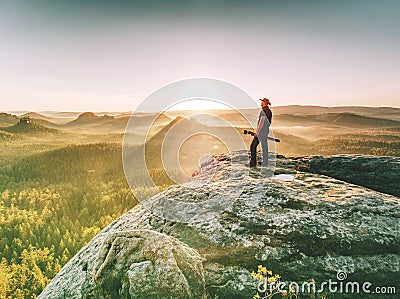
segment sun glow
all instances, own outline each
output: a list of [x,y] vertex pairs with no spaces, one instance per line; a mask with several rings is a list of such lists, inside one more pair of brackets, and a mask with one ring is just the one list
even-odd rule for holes
[[172,111],[177,110],[196,110],[194,111],[203,110],[223,110],[232,109],[232,108],[225,104],[216,100],[212,99],[206,99],[202,98],[200,99],[190,99],[184,100],[170,107],[168,110]]

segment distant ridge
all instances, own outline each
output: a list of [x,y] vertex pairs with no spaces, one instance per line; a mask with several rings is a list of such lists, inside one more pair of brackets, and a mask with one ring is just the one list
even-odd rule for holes
[[[83,130],[88,133],[123,133],[127,125],[128,121],[134,122],[138,127],[145,126],[149,121],[153,121],[155,118],[155,114],[126,115],[113,116],[109,114],[99,115],[93,112],[84,112],[75,119],[61,126],[63,128],[70,129],[74,129],[78,128]],[[171,120],[169,117],[162,113],[156,118],[155,126],[164,125]]]
[[357,126],[363,126],[367,125],[370,126],[389,127],[400,126],[400,121],[385,119],[374,117],[370,117],[356,114],[347,112],[345,113],[330,113],[318,115],[317,119],[318,118],[334,123],[341,124]]
[[305,125],[316,124],[320,123],[325,125],[344,126],[348,126],[360,128],[365,127],[400,127],[400,121],[375,117],[365,116],[347,112],[345,113],[327,113],[312,115],[281,114],[276,115],[273,119],[277,122],[289,124],[294,123],[298,125]]
[[286,106],[272,106],[274,114],[294,114],[309,115],[313,114],[334,113],[350,113],[368,116],[391,115],[400,115],[400,108],[392,107],[374,107],[352,106],[344,106],[330,107],[307,105],[290,105]]
[[59,128],[59,125],[53,122],[54,120],[54,118],[48,117],[38,113],[34,112],[28,112],[30,113],[26,113],[20,116],[20,118],[26,117],[30,117],[34,122],[34,123],[43,125],[44,126],[52,128]]
[[13,125],[18,122],[18,117],[12,114],[6,113],[0,113],[0,127],[4,127],[8,126]]
[[116,119],[114,117],[106,114],[102,116],[99,116],[92,112],[84,112],[78,116],[78,118],[66,124],[66,126],[70,126],[83,125],[90,123],[102,123],[111,121]]
[[51,118],[45,116],[39,113],[35,112],[29,112],[27,113],[26,113],[20,116],[21,117],[26,117],[28,116],[32,118],[37,119],[50,120]]
[[93,112],[84,112],[75,119],[61,126],[62,128],[74,130],[74,129],[78,129],[82,132],[91,134],[108,133],[120,133],[124,132],[127,123],[129,118],[127,117],[123,117],[117,118],[113,116],[106,114],[100,116]]
[[34,122],[30,123],[25,123],[19,122],[14,125],[9,127],[3,128],[1,129],[4,131],[11,133],[21,134],[38,133],[55,133],[59,132],[58,130],[53,128],[49,128],[43,125]]
[[[194,126],[200,129],[201,128],[206,127],[206,125],[199,123],[196,119],[192,118],[184,118],[181,116],[177,116],[172,120],[153,136],[148,140],[147,139],[147,143],[149,143],[153,146],[157,145],[160,146],[164,140],[165,137],[173,126],[179,122],[183,122],[181,125],[182,125],[186,128],[192,127]],[[179,133],[186,134],[185,132],[181,132]],[[174,132],[177,134],[180,132]]]

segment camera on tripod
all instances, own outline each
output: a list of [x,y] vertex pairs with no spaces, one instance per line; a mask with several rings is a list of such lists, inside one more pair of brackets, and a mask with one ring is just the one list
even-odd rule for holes
[[[248,130],[244,130],[243,132],[245,135],[249,135],[253,136],[257,135],[252,131]],[[269,137],[267,137],[267,139],[275,142],[280,142],[280,139]]]
[[252,136],[256,135],[255,134],[254,132],[248,130],[244,130],[244,134],[247,135],[248,134]]

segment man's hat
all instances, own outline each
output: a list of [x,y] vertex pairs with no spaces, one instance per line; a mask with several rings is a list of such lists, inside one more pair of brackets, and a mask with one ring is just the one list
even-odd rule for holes
[[261,98],[263,99],[258,99],[263,102],[264,102],[269,105],[271,104],[270,100],[266,98]]

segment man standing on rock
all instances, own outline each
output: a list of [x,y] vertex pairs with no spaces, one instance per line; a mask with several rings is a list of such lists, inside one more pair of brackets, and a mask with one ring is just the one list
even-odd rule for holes
[[250,149],[251,152],[250,167],[256,167],[257,163],[256,157],[257,147],[261,141],[262,152],[263,156],[261,166],[266,168],[268,165],[268,145],[267,141],[269,130],[270,125],[272,120],[272,112],[270,108],[271,103],[268,98],[261,99],[261,110],[259,116],[257,127]]

